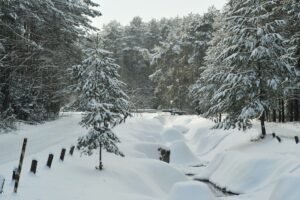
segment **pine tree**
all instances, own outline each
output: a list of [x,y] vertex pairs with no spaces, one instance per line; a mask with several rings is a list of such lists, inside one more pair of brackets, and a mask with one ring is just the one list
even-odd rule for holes
[[181,109],[189,109],[191,105],[188,93],[189,87],[193,84],[200,72],[199,68],[202,67],[206,51],[208,47],[208,43],[212,38],[212,33],[213,29],[212,26],[215,16],[218,11],[212,8],[210,11],[202,16],[192,14],[179,20],[175,18],[174,23],[178,23],[176,30],[171,32],[167,40],[161,43],[153,55],[152,64],[157,70],[151,76],[152,81],[156,83],[155,93],[159,106],[164,107],[174,107]]
[[286,41],[282,33],[286,23],[276,13],[278,1],[264,0],[238,0],[232,0],[227,3],[228,9],[225,15],[226,20],[223,30],[226,34],[225,38],[221,40],[221,46],[223,50],[217,58],[218,68],[213,69],[214,74],[210,73],[208,83],[201,86],[201,90],[211,86],[210,83],[219,83],[213,85],[214,87],[209,89],[214,91],[208,110],[204,116],[214,116],[220,113],[226,113],[228,117],[217,127],[230,128],[235,128],[237,124],[241,128],[246,128],[252,125],[250,120],[257,118],[261,118],[262,138],[266,133],[264,122],[265,120],[265,111],[269,110],[275,107],[277,100],[286,94],[286,89],[290,81],[295,80],[295,70],[293,66],[293,59],[287,55]]
[[224,21],[224,14],[217,14],[214,19],[213,26],[213,32],[212,39],[207,45],[209,46],[205,53],[206,55],[202,64],[203,65],[199,65],[198,70],[200,72],[199,77],[196,82],[196,83],[191,86],[189,95],[190,95],[196,110],[198,114],[203,114],[209,109],[212,97],[213,97],[215,88],[217,88],[220,83],[215,81],[217,80],[211,79],[212,75],[221,71],[222,69],[222,65],[218,59],[216,59],[222,52],[224,49],[221,42],[226,36],[222,28]]
[[[60,108],[66,99],[66,95],[63,90],[69,83],[69,79],[65,75],[68,68],[75,64],[82,54],[81,50],[77,44],[80,39],[84,38],[87,30],[96,30],[90,24],[90,17],[101,16],[100,12],[91,8],[98,5],[89,0],[76,0],[72,1],[58,0],[30,0],[14,1],[0,0],[0,72],[0,115],[13,119],[32,122],[40,122],[48,119],[52,119],[58,115]],[[9,117],[7,113],[13,114]]]
[[119,76],[117,71],[119,67],[111,57],[110,59],[111,53],[105,50],[99,49],[88,49],[86,52],[86,59],[79,65],[73,67],[73,72],[78,84],[75,91],[79,93],[78,101],[82,102],[78,105],[84,105],[86,112],[82,118],[81,125],[89,129],[88,134],[78,139],[78,147],[84,154],[91,155],[95,149],[100,149],[99,165],[98,169],[102,170],[103,166],[101,156],[102,158],[102,148],[109,152],[113,153],[117,155],[124,156],[122,152],[118,148],[116,144],[120,142],[119,138],[113,133],[112,128],[121,123],[130,115],[129,108],[128,97],[123,91],[124,83],[118,80]]
[[[296,60],[296,70],[297,68],[299,75],[300,65],[300,18],[299,14],[300,10],[300,2],[296,0],[287,0],[289,1],[281,2],[282,6],[281,10],[282,12],[281,16],[287,18],[288,20],[288,27],[286,30],[289,40],[289,50],[290,56],[295,58]],[[300,95],[300,76],[298,76],[298,81],[296,81],[296,84],[291,85],[291,88],[289,96],[290,114],[290,119],[292,120],[299,121],[300,119],[299,109]]]

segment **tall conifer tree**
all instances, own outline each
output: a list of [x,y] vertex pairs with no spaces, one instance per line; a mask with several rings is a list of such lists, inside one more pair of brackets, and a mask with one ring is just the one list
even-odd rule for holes
[[78,140],[78,148],[81,149],[84,154],[91,155],[96,148],[100,150],[98,170],[103,170],[102,157],[102,148],[112,153],[123,156],[123,154],[115,144],[120,142],[119,138],[113,133],[112,128],[121,123],[130,115],[129,108],[128,97],[123,91],[125,84],[119,80],[118,81],[119,76],[117,71],[119,67],[111,57],[110,59],[111,53],[101,49],[88,49],[86,52],[86,57],[81,64],[73,67],[73,72],[78,83],[76,90],[79,95],[78,101],[80,101],[79,105],[83,105],[86,112],[83,117],[81,122],[82,126],[88,128],[89,132]]

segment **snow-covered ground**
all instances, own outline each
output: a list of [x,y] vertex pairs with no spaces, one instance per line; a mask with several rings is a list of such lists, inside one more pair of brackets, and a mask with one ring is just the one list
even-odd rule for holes
[[[254,128],[245,132],[234,130],[211,130],[212,122],[197,116],[171,116],[165,113],[137,114],[127,122],[114,129],[122,142],[119,146],[127,157],[123,158],[104,152],[104,171],[98,171],[94,168],[98,162],[98,156],[96,152],[92,157],[81,156],[77,150],[73,156],[67,155],[64,162],[60,162],[58,158],[62,147],[68,148],[75,143],[78,137],[87,131],[78,125],[81,115],[77,113],[64,113],[59,120],[36,126],[21,125],[19,130],[12,134],[0,135],[0,174],[6,178],[4,193],[0,195],[0,199],[9,200],[90,200],[98,199],[115,200],[191,200],[195,199],[212,200],[218,199],[227,200],[300,200],[300,192],[296,189],[300,183],[300,144],[296,144],[293,137],[300,134],[299,129],[300,125],[292,123],[283,125],[271,123],[267,124],[268,133],[276,132],[276,134],[282,136],[282,142],[280,143],[270,135],[262,141],[250,142],[257,137],[260,130],[258,124],[254,124]],[[23,137],[28,137],[28,142],[20,182],[18,194],[13,194],[12,169],[17,166],[22,144]],[[206,184],[192,180],[195,179],[208,180],[213,184],[228,191],[241,194],[237,196],[230,196],[216,197]],[[171,149],[171,163],[167,164],[158,160],[160,147]],[[38,159],[38,169],[36,175],[29,173],[30,164],[32,159]],[[54,161],[50,170],[45,165],[49,152],[54,154]],[[190,174],[195,175],[189,177],[184,174]]]

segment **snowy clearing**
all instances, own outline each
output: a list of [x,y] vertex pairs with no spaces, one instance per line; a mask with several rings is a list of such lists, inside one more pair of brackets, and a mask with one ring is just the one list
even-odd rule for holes
[[[300,148],[291,137],[297,134],[297,128],[300,124],[286,124],[282,126],[273,123],[267,124],[267,130],[270,135],[274,131],[279,135],[284,136],[281,143],[269,136],[264,140],[256,142],[251,142],[259,133],[259,126],[255,124],[253,129],[243,132],[236,130],[210,130],[212,122],[197,116],[173,116],[163,113],[137,114],[125,123],[115,128],[115,132],[121,139],[120,149],[125,153],[125,158],[119,157],[112,154],[104,153],[104,171],[99,172],[94,168],[98,162],[98,156],[97,152],[92,157],[80,156],[80,152],[76,151],[73,156],[67,155],[64,162],[59,161],[59,154],[62,147],[68,148],[75,143],[78,137],[86,133],[86,130],[77,125],[81,117],[80,113],[64,113],[59,120],[36,126],[21,125],[20,130],[10,134],[0,135],[0,175],[4,176],[6,180],[3,194],[0,194],[1,199],[31,200],[35,199],[48,200],[63,200],[67,199],[82,200],[95,200],[101,198],[111,200],[152,200],[156,199],[167,200],[204,199],[208,200],[219,199],[234,200],[238,199],[257,200],[283,200],[300,200],[300,193],[296,188],[300,181]],[[23,137],[29,138],[23,166],[18,194],[13,194],[12,169],[17,166]],[[228,191],[241,194],[237,196],[227,196],[219,197],[205,184],[192,179],[208,180],[213,184]],[[170,165],[159,160],[159,155],[158,148],[171,149],[171,158]],[[38,167],[36,175],[29,173],[30,164],[32,159],[38,159]],[[54,154],[54,161],[50,170],[45,165],[49,152]],[[189,172],[193,176],[186,176]]]

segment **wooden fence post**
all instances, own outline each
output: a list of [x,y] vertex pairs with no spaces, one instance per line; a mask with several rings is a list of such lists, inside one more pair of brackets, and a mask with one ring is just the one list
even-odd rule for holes
[[35,174],[36,174],[37,167],[38,161],[36,160],[32,160],[30,171],[31,172]]
[[297,145],[299,142],[299,137],[297,136],[295,136],[295,141]]
[[61,151],[60,158],[61,161],[64,161],[65,154],[66,150],[64,147]]
[[281,138],[278,136],[276,136],[276,138],[280,144],[281,141]]
[[74,152],[75,146],[72,146],[70,149],[69,154],[72,156]]
[[51,167],[54,156],[53,154],[49,154],[47,162],[46,166],[47,165],[50,169]]
[[24,138],[22,149],[20,159],[18,168],[17,172],[16,177],[14,188],[14,193],[17,193],[19,182],[21,174],[22,166],[24,158],[26,148],[27,142],[27,138]]
[[17,174],[17,170],[19,169],[15,168],[13,169],[12,180],[15,181],[16,180]]
[[3,192],[3,190],[5,182],[5,178],[4,177],[0,175],[0,194],[4,193]]

